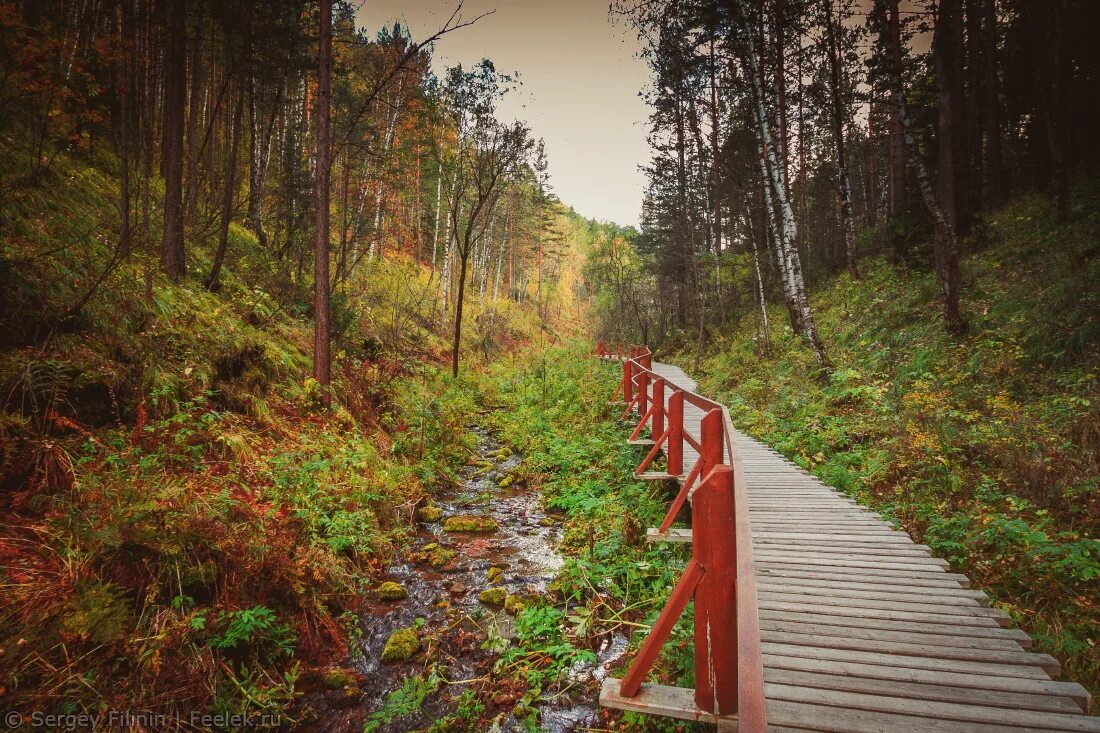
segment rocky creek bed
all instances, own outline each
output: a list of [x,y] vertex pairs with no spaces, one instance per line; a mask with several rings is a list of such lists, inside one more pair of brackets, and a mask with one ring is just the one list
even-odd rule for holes
[[[511,731],[526,730],[511,710],[526,690],[492,674],[497,654],[484,643],[490,638],[499,649],[515,638],[515,615],[527,604],[544,603],[563,561],[556,549],[560,533],[557,520],[543,509],[540,494],[522,482],[522,457],[503,447],[487,430],[470,426],[477,440],[477,454],[458,474],[458,486],[417,511],[416,533],[408,552],[389,567],[369,595],[361,617],[352,668],[332,671],[325,679],[326,692],[312,705],[316,730],[329,732],[364,731],[391,733],[426,730],[476,698],[486,704],[482,716],[491,720],[488,730]],[[563,733],[585,730],[596,722],[596,696],[609,664],[626,652],[627,640],[619,635],[601,641],[594,660],[575,663],[554,690],[545,690],[538,703],[541,731]]]

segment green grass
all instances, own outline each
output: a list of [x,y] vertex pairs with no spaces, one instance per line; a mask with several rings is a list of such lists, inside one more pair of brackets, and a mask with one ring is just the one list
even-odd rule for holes
[[[526,700],[551,692],[570,663],[606,634],[623,633],[637,649],[683,570],[687,555],[684,547],[644,541],[645,529],[661,521],[670,499],[651,483],[633,480],[633,472],[643,455],[624,441],[632,426],[617,419],[620,409],[607,405],[619,377],[614,368],[591,357],[590,343],[577,343],[533,352],[515,364],[492,366],[483,391],[494,409],[489,418],[506,442],[524,453],[525,480],[541,490],[546,507],[562,519],[563,540],[559,548],[566,562],[554,585],[555,607],[527,609],[519,617],[520,640],[503,654],[497,673],[521,679],[528,689]],[[652,671],[650,679],[687,686],[693,685],[690,605]],[[619,730],[684,731],[684,724],[650,716],[626,714]],[[616,676],[624,675],[629,658],[619,661]]]

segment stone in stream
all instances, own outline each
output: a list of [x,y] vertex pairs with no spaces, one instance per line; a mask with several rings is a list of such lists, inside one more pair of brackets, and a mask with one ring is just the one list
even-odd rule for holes
[[464,533],[487,533],[494,532],[499,529],[498,523],[490,517],[482,515],[454,515],[445,519],[443,526],[444,530],[449,532]]
[[417,520],[426,523],[432,523],[437,522],[442,518],[443,510],[437,506],[431,505],[428,505],[417,508],[416,515]]
[[412,628],[396,629],[388,639],[381,655],[381,661],[385,663],[407,660],[419,650],[419,641],[416,630]]
[[419,552],[410,554],[414,560],[418,562],[426,562],[436,569],[441,570],[448,566],[456,555],[455,551],[442,547],[436,543],[429,543],[420,548]]
[[353,670],[339,668],[335,668],[328,671],[324,674],[323,681],[324,686],[329,690],[336,691],[342,691],[345,698],[354,698],[361,695],[358,680]]
[[498,587],[482,590],[479,595],[479,601],[483,604],[491,606],[503,606],[508,598],[508,594],[506,589]]
[[494,583],[500,580],[503,574],[503,570],[500,567],[493,566],[488,569],[487,574],[487,578],[490,583]]
[[375,591],[377,596],[383,600],[400,600],[406,598],[408,594],[407,590],[399,583],[392,581],[385,581]]

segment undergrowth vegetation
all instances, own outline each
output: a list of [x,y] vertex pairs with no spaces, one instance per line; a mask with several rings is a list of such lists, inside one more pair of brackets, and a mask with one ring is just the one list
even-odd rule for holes
[[1100,693],[1100,655],[1095,634],[1100,625],[1100,543],[1095,539],[1100,519],[1100,350],[1100,238],[1100,206],[1092,193],[1079,197],[1069,222],[1059,224],[1051,202],[1039,197],[1025,198],[987,218],[966,244],[972,255],[964,261],[970,330],[964,338],[946,336],[938,317],[938,288],[933,275],[875,260],[863,262],[864,280],[853,283],[845,274],[813,290],[813,306],[834,367],[824,382],[811,354],[792,336],[777,308],[772,314],[774,348],[769,355],[757,339],[758,315],[746,315],[720,342],[703,364],[702,390],[726,403],[737,426],[790,457],[830,484],[892,518],[983,589],[1037,639],[1037,646],[1065,662],[1065,675]]
[[[687,559],[687,550],[669,543],[646,543],[645,528],[660,522],[669,500],[656,485],[631,478],[640,458],[639,449],[624,443],[630,426],[618,419],[621,408],[607,404],[619,376],[612,367],[591,358],[589,344],[575,344],[532,354],[518,365],[493,365],[485,391],[487,400],[497,408],[491,415],[492,423],[504,439],[524,453],[529,484],[540,488],[546,507],[562,516],[563,535],[559,550],[566,562],[554,586],[559,598],[557,607],[525,610],[518,624],[520,640],[502,659],[511,661],[510,672],[520,677],[534,696],[548,690],[551,682],[564,683],[563,674],[570,666],[621,635],[631,640],[635,649],[662,608]],[[652,677],[670,684],[692,685],[691,609],[689,605],[653,670]],[[618,730],[684,730],[684,724],[657,717],[625,714]],[[605,710],[600,713],[607,719],[620,717]]]
[[[365,585],[410,532],[416,504],[445,484],[468,456],[468,425],[475,411],[474,388],[445,374],[446,352],[427,271],[401,255],[373,263],[334,291],[334,408],[322,409],[320,386],[309,377],[311,343],[308,276],[270,270],[271,259],[253,235],[235,224],[219,290],[210,293],[196,277],[171,286],[146,242],[121,263],[113,259],[116,218],[112,162],[79,152],[57,155],[38,184],[8,188],[3,201],[4,248],[0,260],[0,665],[0,695],[13,707],[68,713],[133,708],[162,712],[197,710],[268,717],[286,727],[304,693],[320,685],[326,668],[344,659]],[[533,335],[539,315],[504,298],[473,302],[467,348],[477,362]],[[188,243],[191,271],[208,271],[213,242],[198,238]],[[19,151],[3,149],[5,159],[18,159]]]

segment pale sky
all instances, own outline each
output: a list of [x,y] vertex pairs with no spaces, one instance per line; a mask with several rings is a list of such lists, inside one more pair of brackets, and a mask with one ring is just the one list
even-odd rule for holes
[[[637,167],[648,162],[650,152],[645,139],[648,110],[638,94],[650,79],[646,64],[634,56],[639,46],[634,31],[620,20],[613,22],[608,15],[609,0],[465,0],[462,16],[469,18],[495,8],[495,13],[436,42],[435,71],[441,76],[445,67],[460,62],[466,66],[488,57],[501,72],[519,72],[523,85],[499,106],[502,119],[524,119],[535,135],[546,140],[552,186],[562,201],[585,216],[626,225],[638,225],[645,178]],[[400,18],[417,40],[437,30],[452,13],[457,0],[365,0],[357,14],[357,24],[374,32]]]

